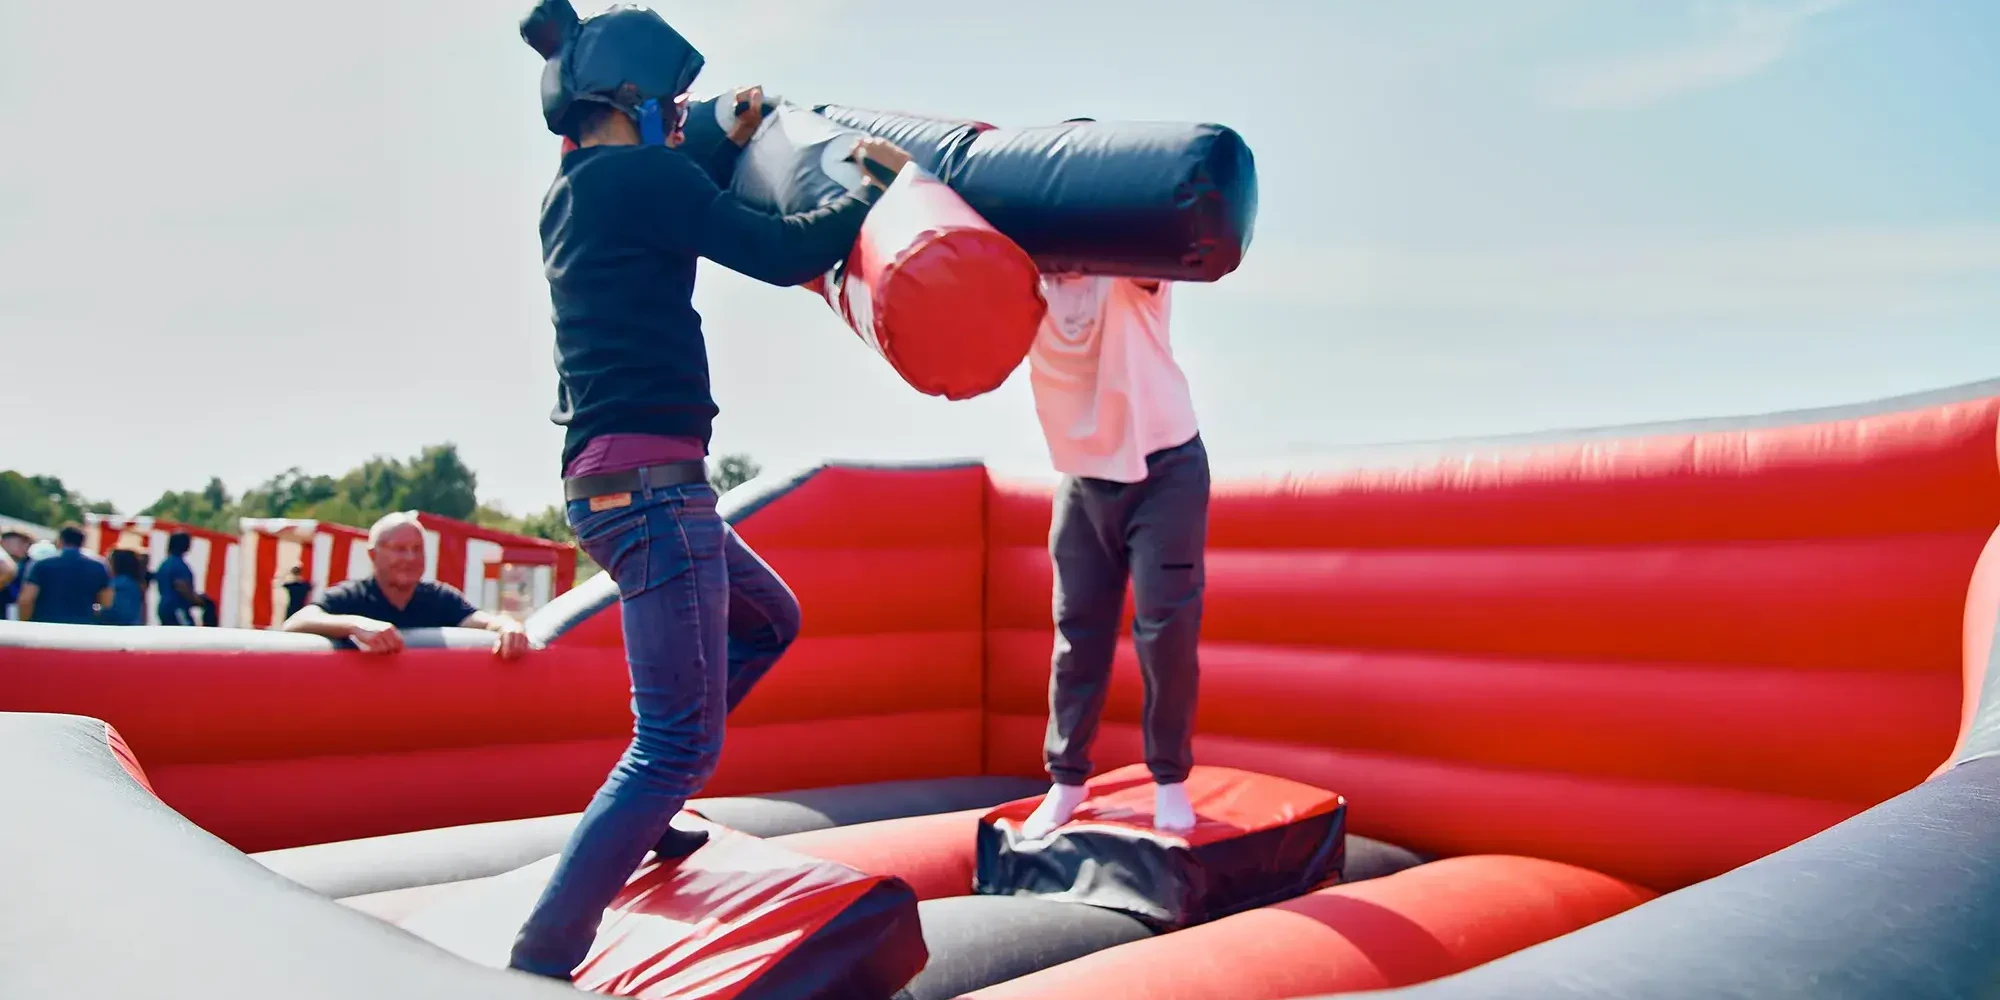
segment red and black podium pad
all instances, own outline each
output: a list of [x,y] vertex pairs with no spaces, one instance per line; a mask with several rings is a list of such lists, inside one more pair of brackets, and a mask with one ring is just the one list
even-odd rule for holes
[[[924,969],[928,956],[920,928],[916,893],[899,878],[865,875],[846,866],[802,855],[750,836],[710,824],[683,813],[676,825],[709,830],[711,838],[697,853],[675,865],[645,864],[608,907],[592,948],[573,978],[579,988],[612,996],[668,1000],[887,1000]],[[556,866],[554,857],[475,884],[399,922],[406,930],[480,964],[505,967],[514,938]]]
[[1153,830],[1153,781],[1143,765],[1135,765],[1107,773],[1087,783],[1087,798],[1070,822],[1043,840],[1023,840],[1019,828],[1041,800],[1031,797],[1000,805],[980,819],[974,889],[981,894],[1030,896],[1089,904],[1128,913],[1158,930],[1174,930],[1302,894],[1341,877],[1345,858],[1345,800],[1338,794],[1290,780],[1228,768],[1197,766],[1185,782],[1199,823],[1184,836]]

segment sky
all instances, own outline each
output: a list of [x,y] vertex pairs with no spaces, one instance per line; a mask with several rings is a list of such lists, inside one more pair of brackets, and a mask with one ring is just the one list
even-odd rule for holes
[[[1261,212],[1244,266],[1218,283],[1177,286],[1173,334],[1218,475],[1294,466],[1354,445],[1749,413],[1859,401],[2000,375],[2000,4],[1939,0],[1031,0],[953,5],[927,0],[656,0],[709,60],[697,94],[755,82],[783,97],[1027,125],[1073,118],[1223,122],[1241,132],[1257,157]],[[359,0],[325,3],[0,2],[0,127],[12,137],[0,175],[0,467],[49,474],[127,511],[218,475],[237,492],[293,465],[320,474],[450,440],[479,474],[481,496],[519,514],[560,500],[551,329],[535,222],[558,152],[538,113],[539,60],[515,33],[529,0]],[[697,294],[720,409],[713,446],[777,468],[824,459],[984,458],[1005,472],[1047,470],[1024,371],[989,396],[955,403],[917,395],[809,292],[770,287],[703,262]]]

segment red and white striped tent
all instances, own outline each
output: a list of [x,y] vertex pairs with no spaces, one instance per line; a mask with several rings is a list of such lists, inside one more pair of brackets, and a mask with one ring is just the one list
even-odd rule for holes
[[[446,582],[460,589],[472,603],[484,609],[526,613],[569,589],[575,579],[575,546],[481,527],[451,518],[419,512],[416,517],[424,532],[427,560],[424,578]],[[268,628],[281,621],[285,604],[282,583],[291,566],[302,565],[316,595],[334,585],[371,574],[365,530],[336,523],[303,519],[245,518],[242,522],[242,547],[249,555],[248,585],[242,592],[241,620],[253,628]],[[524,592],[518,602],[503,601],[502,581],[511,575]]]
[[268,628],[281,621],[286,602],[282,585],[291,566],[302,566],[315,594],[335,584],[370,573],[364,530],[336,523],[310,519],[244,518],[240,520],[242,550],[248,554],[246,584],[237,596],[242,622],[253,628]]
[[[85,548],[108,558],[110,551],[121,546],[146,553],[148,570],[156,570],[167,554],[166,549],[170,535],[183,531],[191,537],[191,546],[185,558],[194,574],[196,589],[216,601],[221,626],[232,627],[241,623],[234,595],[238,592],[240,574],[238,538],[233,535],[148,516],[85,514]],[[149,588],[145,602],[146,624],[157,624],[157,590]]]

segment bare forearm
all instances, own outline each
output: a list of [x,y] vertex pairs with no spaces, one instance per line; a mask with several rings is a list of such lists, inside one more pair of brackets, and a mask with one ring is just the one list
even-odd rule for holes
[[281,626],[281,631],[317,635],[334,639],[345,639],[373,624],[369,620],[354,616],[328,614],[318,608],[309,606],[288,618]]
[[460,627],[479,629],[497,632],[503,632],[521,628],[520,622],[506,615],[494,614],[483,611],[475,611],[460,622]]

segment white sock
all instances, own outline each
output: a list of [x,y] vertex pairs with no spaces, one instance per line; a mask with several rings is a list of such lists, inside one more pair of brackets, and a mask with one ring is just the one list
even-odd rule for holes
[[1197,820],[1183,783],[1155,785],[1154,827],[1164,832],[1184,833],[1193,830]]
[[1058,783],[1053,785],[1038,807],[1023,824],[1022,837],[1028,840],[1038,840],[1044,838],[1069,821],[1086,796],[1086,788],[1080,785],[1067,785]]

